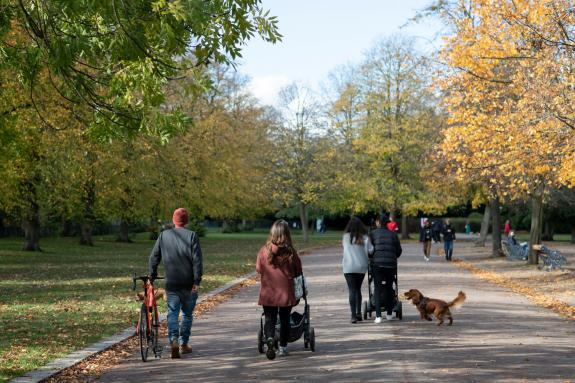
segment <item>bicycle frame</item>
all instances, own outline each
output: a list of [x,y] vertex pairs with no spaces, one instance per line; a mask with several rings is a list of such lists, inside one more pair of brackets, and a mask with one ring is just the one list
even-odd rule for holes
[[[155,317],[155,323],[159,323],[158,313],[156,300],[155,295],[155,290],[153,285],[149,280],[143,281],[144,295],[144,304],[146,308],[147,316],[147,324],[146,328],[148,329],[146,336],[150,336],[150,331],[152,324],[152,312]],[[136,333],[138,336],[140,331],[141,325],[141,318],[140,316],[136,329]]]
[[[159,324],[159,319],[156,298],[156,291],[152,282],[148,276],[141,276],[137,277],[134,273],[132,280],[133,280],[132,290],[136,290],[136,280],[142,280],[144,292],[143,296],[139,295],[143,301],[136,328],[136,334],[140,339],[140,349],[143,361],[146,362],[149,348],[151,347],[155,357],[157,358],[161,357],[161,348],[158,344]],[[164,279],[163,277],[159,277],[156,279]],[[145,328],[145,335],[143,332],[143,328]],[[142,323],[145,319],[146,323]]]

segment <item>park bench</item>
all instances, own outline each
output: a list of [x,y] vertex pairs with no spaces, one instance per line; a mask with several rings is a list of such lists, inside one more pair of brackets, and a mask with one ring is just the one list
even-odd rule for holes
[[566,257],[557,250],[552,250],[544,245],[533,245],[533,249],[537,251],[539,257],[543,262],[543,264],[539,266],[538,265],[539,269],[545,269],[546,271],[550,271],[556,269],[563,270],[563,266],[565,266],[567,262]]
[[524,261],[528,259],[528,247],[517,244],[518,245],[511,245],[508,241],[504,240],[502,242],[502,249],[508,261]]

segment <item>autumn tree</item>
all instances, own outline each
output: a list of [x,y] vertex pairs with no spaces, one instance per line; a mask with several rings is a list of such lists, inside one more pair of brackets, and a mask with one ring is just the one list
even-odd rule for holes
[[325,210],[335,214],[344,212],[349,215],[364,213],[368,211],[373,207],[370,201],[374,200],[373,189],[368,182],[369,176],[368,155],[363,152],[357,143],[361,129],[362,113],[361,105],[362,99],[361,85],[356,66],[348,65],[339,68],[330,73],[328,85],[324,91],[327,99],[325,106],[327,119],[329,123],[328,130],[329,147],[331,148],[331,173],[329,177],[331,181],[327,183],[325,191],[326,197],[322,206]]
[[[0,129],[4,141],[2,147],[3,156],[0,169],[6,189],[1,200],[3,210],[22,223],[25,236],[24,250],[36,251],[41,249],[39,242],[42,216],[51,211],[51,206],[55,201],[58,192],[52,187],[60,177],[59,168],[67,160],[60,156],[59,146],[63,132],[43,123],[32,104],[26,104],[27,94],[19,91],[19,83],[13,71],[5,69],[0,71],[0,106],[5,112],[0,114]],[[56,95],[49,83],[49,78],[45,74],[38,77],[38,87],[43,89],[37,99],[52,116],[69,125],[74,125],[76,121],[68,110],[62,108],[55,100]]]
[[[450,116],[450,127],[444,133],[443,151],[461,166],[457,170],[459,177],[471,177],[483,179],[494,201],[499,198],[514,199],[529,197],[532,202],[530,246],[540,241],[542,209],[548,191],[566,183],[569,165],[575,143],[575,135],[569,121],[570,111],[567,100],[573,93],[568,85],[572,76],[572,54],[558,44],[549,44],[547,40],[558,41],[563,33],[560,24],[573,25],[566,1],[485,1],[468,2],[440,2],[432,9],[441,15],[449,27],[450,33],[441,54],[449,67],[441,84],[446,93],[445,104]],[[536,253],[530,249],[530,263],[537,263]]]
[[269,142],[267,133],[271,123],[267,110],[257,105],[257,101],[248,91],[247,80],[228,66],[215,66],[206,73],[211,84],[210,88],[204,93],[190,97],[184,95],[189,94],[188,87],[194,85],[185,79],[172,85],[169,98],[173,103],[177,103],[193,122],[192,127],[168,144],[162,156],[170,166],[172,174],[169,178],[178,180],[178,184],[173,186],[180,193],[173,198],[189,207],[196,218],[201,219],[207,216],[219,219],[253,218],[269,210],[271,205],[271,195],[266,187],[266,164],[269,160]]
[[[190,122],[189,116],[173,104],[166,102],[165,91],[169,81],[185,74],[195,93],[202,93],[209,87],[204,68],[212,63],[230,64],[241,55],[241,46],[249,39],[257,35],[272,43],[278,41],[277,20],[264,11],[258,0],[215,1],[200,3],[193,1],[170,2],[162,1],[133,2],[129,1],[100,3],[60,0],[38,2],[7,0],[0,2],[0,69],[3,73],[0,102],[0,128],[6,124],[26,126],[28,130],[18,135],[2,134],[7,143],[15,147],[29,141],[28,151],[17,150],[9,152],[15,156],[13,164],[20,163],[18,170],[11,168],[8,173],[29,172],[26,180],[20,179],[21,200],[33,198],[22,211],[27,236],[31,241],[26,248],[38,248],[39,212],[42,208],[35,196],[45,175],[36,172],[44,148],[33,147],[47,137],[44,133],[65,130],[78,125],[91,135],[101,139],[113,139],[127,143],[124,153],[130,152],[131,139],[141,133],[160,138],[164,143],[175,134],[186,130]],[[90,244],[89,232],[94,220],[97,175],[86,177],[81,189],[84,196],[83,241]],[[97,161],[95,154],[87,149],[84,160]],[[134,177],[125,177],[126,187],[131,190]],[[126,160],[137,162],[139,157],[129,156]],[[122,200],[129,194],[123,193],[117,196]],[[128,208],[117,211],[129,212]],[[17,137],[21,140],[9,142]]]
[[368,54],[366,59],[357,69],[357,74],[339,86],[339,91],[330,109],[331,129],[338,134],[340,148],[337,152],[342,162],[348,169],[343,168],[339,173],[340,188],[347,201],[340,201],[351,214],[372,209],[389,211],[393,216],[401,213],[404,220],[402,227],[407,228],[406,217],[419,211],[440,211],[444,208],[440,202],[441,198],[428,189],[423,181],[434,174],[421,174],[422,165],[430,161],[431,151],[442,123],[442,117],[430,88],[429,61],[417,51],[413,40],[397,36],[379,42]]
[[317,202],[325,187],[325,162],[326,158],[323,154],[321,136],[324,134],[320,108],[317,100],[309,89],[297,84],[292,84],[282,89],[280,93],[280,103],[278,121],[276,125],[270,127],[269,134],[271,147],[270,156],[270,173],[269,184],[272,188],[274,198],[286,207],[298,207],[304,243],[308,241],[309,221],[308,212],[310,206]]

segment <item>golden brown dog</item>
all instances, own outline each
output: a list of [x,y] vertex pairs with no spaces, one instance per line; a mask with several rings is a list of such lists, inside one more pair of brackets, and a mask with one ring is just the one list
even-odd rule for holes
[[466,298],[465,292],[461,291],[459,292],[457,297],[452,301],[448,303],[442,300],[425,297],[418,289],[411,289],[403,294],[404,296],[414,304],[420,313],[421,319],[432,320],[429,316],[431,314],[435,315],[436,319],[439,321],[437,325],[439,326],[443,324],[445,315],[449,320],[449,325],[452,325],[453,319],[450,311],[450,307],[456,308],[462,305]]
[[[162,298],[165,300],[167,300],[166,293],[164,289],[162,288],[158,288],[155,292],[155,296],[156,300],[158,300]],[[141,301],[145,300],[144,299],[144,292],[138,292],[136,296],[137,299]]]

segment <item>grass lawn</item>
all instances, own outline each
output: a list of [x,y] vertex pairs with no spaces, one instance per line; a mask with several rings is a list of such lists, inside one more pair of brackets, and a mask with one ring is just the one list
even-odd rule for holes
[[[46,238],[41,241],[42,253],[24,252],[20,250],[23,240],[19,238],[0,239],[0,353],[0,383],[46,364],[52,360],[132,325],[136,321],[140,303],[136,302],[131,287],[131,273],[146,274],[148,257],[154,242],[147,239],[147,233],[133,237],[134,243],[128,244],[115,243],[111,237],[96,237],[95,247],[78,246],[78,238]],[[200,240],[204,256],[204,276],[200,292],[206,292],[254,270],[256,253],[266,240],[267,234],[263,232],[239,234],[223,234],[211,231]],[[313,235],[305,246],[298,235],[293,236],[298,250],[320,246],[337,244],[341,237],[341,233],[329,232],[323,236]]]
[[[571,235],[569,234],[555,234],[553,238],[554,238],[554,242],[570,242],[571,240]],[[529,233],[527,232],[519,232],[521,233],[516,233],[516,239],[521,242],[525,241],[529,241]],[[505,238],[505,234],[502,234],[502,237]]]

